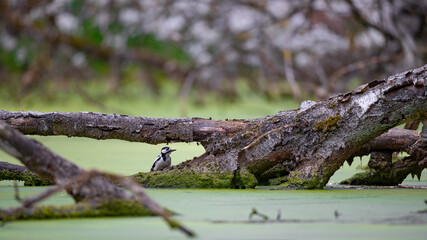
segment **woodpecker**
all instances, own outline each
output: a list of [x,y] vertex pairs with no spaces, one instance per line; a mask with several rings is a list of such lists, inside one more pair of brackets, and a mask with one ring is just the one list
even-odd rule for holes
[[176,149],[171,149],[168,147],[163,147],[161,150],[161,154],[156,158],[151,169],[152,173],[154,171],[164,170],[163,169],[171,166],[171,158],[170,156],[171,152],[176,151]]

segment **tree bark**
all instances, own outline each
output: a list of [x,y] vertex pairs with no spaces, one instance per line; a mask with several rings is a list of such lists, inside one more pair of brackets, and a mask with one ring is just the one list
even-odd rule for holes
[[172,142],[201,142],[207,152],[201,156],[182,163],[166,171],[159,173],[146,173],[134,176],[146,186],[177,187],[196,185],[203,187],[254,187],[258,182],[265,183],[270,179],[281,177],[282,188],[323,188],[335,171],[347,160],[362,150],[363,146],[393,127],[407,121],[427,119],[427,64],[425,66],[398,74],[383,80],[376,80],[358,87],[354,91],[332,97],[327,100],[318,102],[308,101],[303,102],[299,109],[281,112],[264,118],[244,120],[219,121],[197,118],[185,118],[163,119],[122,116],[124,115],[89,113],[60,113],[16,112],[0,111],[0,118],[26,134],[80,136],[101,139],[113,138],[154,144]]
[[175,142],[207,142],[212,135],[230,135],[237,131],[244,129],[250,123],[257,120],[245,120],[217,121],[199,118],[162,118],[134,117],[123,115],[86,112],[71,113],[55,112],[42,113],[33,111],[27,112],[13,112],[0,110],[0,120],[3,120],[25,134],[46,136],[63,135],[70,137],[84,137],[98,139],[118,139],[133,142],[142,142],[153,144]]

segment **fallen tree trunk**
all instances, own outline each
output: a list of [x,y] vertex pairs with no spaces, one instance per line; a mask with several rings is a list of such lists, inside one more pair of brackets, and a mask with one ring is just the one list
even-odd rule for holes
[[[380,165],[373,170],[357,174],[352,178],[342,181],[341,184],[360,185],[396,185],[402,182],[409,173],[420,178],[421,171],[426,168],[427,161],[420,161],[421,157],[416,158],[418,159],[406,158],[404,167],[401,162],[395,164],[395,171],[391,172],[384,165]],[[351,165],[354,157],[367,155],[371,153],[381,152],[385,152],[390,155],[394,152],[416,152],[418,151],[411,150],[416,142],[420,140],[420,134],[418,131],[402,129],[392,129],[376,138],[376,139],[363,145],[360,150],[346,161]],[[0,180],[11,180],[24,181],[24,186],[40,186],[53,184],[54,183],[39,176],[25,167],[4,162],[0,162]],[[171,187],[196,187],[201,188],[224,187],[224,185],[215,185],[213,179],[218,179],[220,176],[211,176],[212,179],[205,178],[205,181],[200,181],[200,175],[195,175],[186,177],[187,182],[175,182],[176,185]],[[134,177],[145,184],[154,187],[165,187],[165,180],[159,182],[157,178],[152,178],[152,181],[148,184],[150,178],[142,174],[136,174]],[[276,185],[281,184],[283,180],[278,174],[278,178],[269,179],[268,184]],[[389,167],[389,163],[380,162],[379,164],[385,164]],[[373,161],[371,157],[370,163],[370,168]],[[174,181],[170,178],[169,182]],[[419,153],[422,148],[418,149]]]
[[147,142],[152,144],[172,142],[201,142],[207,152],[201,156],[182,163],[167,171],[152,173],[140,173],[135,176],[143,185],[161,187],[232,187],[247,188],[280,177],[281,188],[323,188],[335,171],[346,161],[362,150],[363,146],[393,127],[407,121],[427,119],[427,64],[425,66],[395,75],[383,80],[377,80],[358,87],[354,91],[338,95],[322,102],[304,101],[299,109],[281,112],[264,118],[245,120],[218,121],[196,118],[161,119],[132,117],[112,114],[84,113],[59,113],[15,112],[0,111],[0,118],[26,134],[80,136],[101,139],[115,138],[131,141]]

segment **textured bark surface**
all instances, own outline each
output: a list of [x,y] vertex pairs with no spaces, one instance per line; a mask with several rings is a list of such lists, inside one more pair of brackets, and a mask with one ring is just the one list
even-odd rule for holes
[[353,91],[335,96],[320,102],[306,101],[302,103],[299,109],[280,112],[274,115],[263,118],[247,120],[218,121],[196,118],[161,119],[132,117],[112,114],[84,113],[49,113],[0,111],[0,118],[26,134],[79,136],[101,139],[115,138],[131,141],[147,142],[153,144],[178,141],[183,142],[199,141],[207,151],[202,156],[189,160],[161,173],[142,173],[137,178],[141,183],[150,186],[154,183],[159,187],[176,187],[192,185],[188,182],[204,182],[203,187],[253,187],[257,182],[266,183],[271,179],[280,178],[282,188],[294,187],[299,188],[322,188],[333,174],[344,162],[363,150],[363,146],[393,127],[407,121],[427,119],[427,64],[425,66],[395,75],[383,80],[376,80],[358,87]]
[[13,126],[24,134],[48,136],[53,135],[64,135],[70,137],[85,137],[97,139],[117,139],[135,142],[143,142],[153,144],[172,142],[189,142],[198,141],[202,142],[207,141],[211,135],[229,135],[244,128],[249,121],[238,120],[232,121],[216,121],[198,118],[162,118],[134,117],[123,115],[86,112],[73,113],[53,112],[44,113],[38,112],[12,112],[0,110],[0,119]]

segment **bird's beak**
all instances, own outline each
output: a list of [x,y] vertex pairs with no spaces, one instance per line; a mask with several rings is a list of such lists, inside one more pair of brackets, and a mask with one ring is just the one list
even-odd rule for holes
[[176,151],[176,149],[169,149],[168,153],[171,152]]

